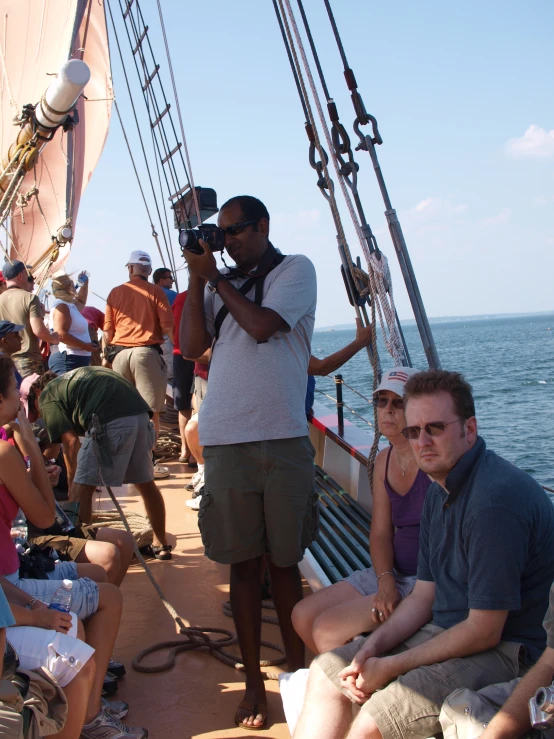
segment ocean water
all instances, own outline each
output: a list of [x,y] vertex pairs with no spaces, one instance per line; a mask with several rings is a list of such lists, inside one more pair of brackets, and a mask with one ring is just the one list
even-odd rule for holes
[[[542,484],[554,488],[554,460],[552,452],[554,444],[554,314],[508,318],[466,319],[432,322],[432,330],[443,368],[462,372],[473,388],[480,434],[484,437],[489,447],[532,475]],[[372,369],[365,349],[340,369],[346,383],[370,398],[372,389]],[[312,344],[312,353],[318,357],[325,357],[349,343],[355,336],[355,330],[315,331]],[[425,358],[416,325],[402,327],[414,367],[426,368]],[[344,402],[360,415],[373,421],[373,408],[364,400],[345,387]],[[316,399],[331,407],[332,403],[317,390],[335,396],[334,382],[327,378],[317,378]],[[373,430],[346,409],[344,417],[372,434]],[[389,355],[380,344],[379,351],[383,369],[392,366]]]

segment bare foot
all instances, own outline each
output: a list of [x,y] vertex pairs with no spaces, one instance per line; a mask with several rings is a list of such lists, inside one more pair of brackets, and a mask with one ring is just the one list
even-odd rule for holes
[[265,687],[262,681],[260,685],[254,688],[247,688],[243,699],[237,709],[235,716],[235,723],[240,727],[252,730],[262,729],[265,725],[267,714],[267,703]]

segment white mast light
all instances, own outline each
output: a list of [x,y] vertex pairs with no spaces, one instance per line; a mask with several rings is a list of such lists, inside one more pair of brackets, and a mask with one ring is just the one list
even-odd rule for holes
[[72,59],[64,64],[56,78],[48,88],[44,96],[36,107],[35,113],[36,119],[41,127],[49,129],[56,128],[65,120],[79,98],[90,78],[91,73],[87,64],[77,59]]

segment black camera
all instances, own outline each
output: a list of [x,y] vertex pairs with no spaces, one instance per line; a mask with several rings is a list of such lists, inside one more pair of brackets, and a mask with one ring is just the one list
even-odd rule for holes
[[179,243],[183,251],[185,249],[196,254],[202,254],[204,250],[198,242],[201,238],[210,248],[213,252],[223,251],[225,244],[225,232],[214,224],[204,224],[196,229],[182,229],[179,233]]

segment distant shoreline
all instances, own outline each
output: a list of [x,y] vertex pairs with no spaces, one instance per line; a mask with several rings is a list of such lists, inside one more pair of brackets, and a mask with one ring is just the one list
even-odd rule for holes
[[[531,317],[545,317],[551,315],[554,317],[554,310],[548,311],[524,313],[481,314],[480,315],[460,316],[429,317],[430,324],[458,323],[464,321],[496,320]],[[355,324],[340,324],[329,326],[319,326],[315,327],[314,332],[322,332],[320,333],[347,330],[355,330]],[[415,325],[416,321],[412,318],[407,319],[400,319],[403,325]]]

